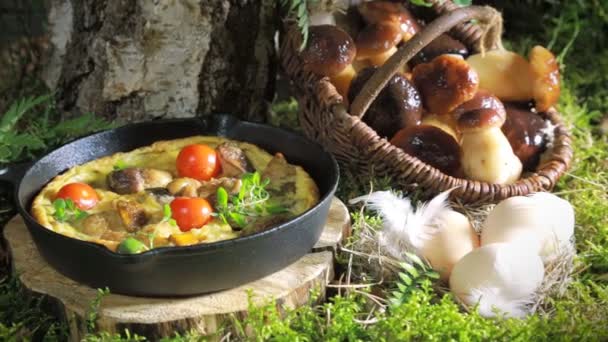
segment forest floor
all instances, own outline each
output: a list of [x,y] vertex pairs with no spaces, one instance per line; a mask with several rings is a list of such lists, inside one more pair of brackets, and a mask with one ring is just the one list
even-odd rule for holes
[[[608,340],[608,34],[608,0],[574,1],[528,0],[504,5],[507,47],[525,54],[535,44],[545,45],[558,54],[562,66],[563,88],[558,107],[574,136],[575,159],[572,167],[560,181],[554,192],[573,203],[576,214],[576,242],[577,256],[571,282],[565,291],[548,298],[543,311],[523,319],[485,319],[475,312],[464,312],[451,296],[434,290],[430,279],[422,279],[412,288],[400,289],[393,283],[365,287],[332,293],[324,303],[287,311],[282,318],[273,304],[254,308],[246,319],[226,327],[223,333],[237,339],[246,337],[244,326],[257,340],[306,341],[329,340],[489,340]],[[49,97],[23,98],[44,88],[31,81],[26,91],[14,93],[23,99],[0,119],[0,164],[30,159],[68,140],[92,131],[116,126],[89,115],[61,122]],[[64,340],[67,332],[66,325],[46,311],[44,298],[32,298],[25,295],[9,271],[9,255],[0,247],[0,340]],[[344,172],[338,195],[344,201],[374,189],[390,189],[390,182],[384,179],[362,180]],[[271,122],[295,128],[297,104],[289,101],[275,104]],[[10,188],[4,187],[0,190],[0,227],[15,214]],[[352,239],[356,240],[362,226],[378,226],[378,217],[360,214],[358,207],[351,207],[355,231]],[[380,307],[371,300],[378,294],[382,296],[393,290],[407,292],[399,305]],[[88,341],[113,340],[142,340],[134,335],[112,335],[96,332],[92,321]],[[195,334],[175,335],[174,340],[197,340],[201,338]]]

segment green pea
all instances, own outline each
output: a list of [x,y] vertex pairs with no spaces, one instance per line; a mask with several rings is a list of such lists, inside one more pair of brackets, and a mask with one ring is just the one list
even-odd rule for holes
[[120,243],[117,249],[118,253],[125,254],[134,254],[143,252],[149,249],[140,241],[132,237],[128,237]]

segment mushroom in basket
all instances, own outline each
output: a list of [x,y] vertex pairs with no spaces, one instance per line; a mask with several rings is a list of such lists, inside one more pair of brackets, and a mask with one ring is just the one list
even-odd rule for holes
[[397,50],[397,46],[402,39],[403,35],[399,27],[392,24],[393,23],[380,22],[380,23],[369,25],[359,32],[356,40],[357,52],[357,60],[364,61],[369,61],[370,64],[374,66],[382,66]]
[[[417,126],[420,122],[422,111],[422,106],[420,94],[412,84],[403,74],[397,73],[391,79],[372,104],[363,118],[364,121],[382,137],[391,137],[399,130],[405,127]],[[360,91],[376,70],[374,66],[362,70],[353,81],[349,91],[348,99],[352,103]]]
[[522,163],[513,152],[510,143],[500,129],[504,123],[506,116],[504,106],[496,97],[481,89],[473,99],[463,104],[454,110],[454,114],[458,119],[458,128],[462,135],[462,162],[465,175],[470,179],[499,184],[507,184],[515,182],[520,176],[522,169]]
[[547,110],[557,102],[560,92],[559,66],[555,57],[550,51],[541,46],[535,46],[529,53],[529,62],[521,56],[513,52],[504,50],[495,50],[482,54],[471,55],[466,61],[479,73],[481,87],[491,92],[503,101],[527,101],[534,100],[537,112],[543,112]]
[[368,2],[364,2],[358,5],[358,11],[368,25],[372,25],[380,23],[386,23],[395,26],[401,31],[403,41],[407,41],[413,37],[420,30],[420,26],[411,13],[401,4],[387,1],[372,1]]
[[549,126],[548,122],[539,115],[531,111],[524,105],[512,103],[505,103],[506,116],[506,120],[501,129],[507,138],[514,152],[521,161],[525,171],[533,171],[539,163],[540,156],[545,150],[547,146],[548,138],[547,130]]
[[303,60],[304,68],[318,75],[324,76],[328,76],[338,92],[341,95],[346,99],[351,81],[355,77],[356,72],[352,65],[357,50],[351,37],[344,31],[332,25],[310,26],[308,44],[305,50],[300,54]]

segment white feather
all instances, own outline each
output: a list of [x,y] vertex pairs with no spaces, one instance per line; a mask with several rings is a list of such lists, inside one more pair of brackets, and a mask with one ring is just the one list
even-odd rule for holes
[[466,302],[473,303],[477,303],[478,310],[481,316],[486,317],[494,317],[498,315],[504,315],[508,317],[523,318],[530,312],[529,306],[532,302],[532,295],[526,298],[516,299],[508,299],[503,295],[501,293],[500,289],[492,287],[483,287],[485,288],[472,289],[469,298],[466,299]]
[[383,221],[383,229],[380,235],[379,241],[381,246],[385,248],[389,253],[396,257],[401,257],[404,252],[409,250],[418,254],[423,245],[425,240],[429,239],[437,229],[435,220],[439,217],[442,211],[449,209],[447,199],[449,194],[453,188],[438,195],[427,203],[419,205],[417,209],[413,208],[409,199],[400,197],[388,191],[382,191],[374,192],[368,195],[358,197],[350,200],[351,204],[358,203],[364,201],[366,206],[371,209],[376,211],[381,217]]

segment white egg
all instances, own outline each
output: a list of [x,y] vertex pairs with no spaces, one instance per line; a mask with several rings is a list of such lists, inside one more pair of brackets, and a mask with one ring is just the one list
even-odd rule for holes
[[451,291],[467,305],[475,305],[480,299],[482,294],[489,289],[493,292],[495,296],[507,301],[518,301],[530,297],[540,285],[544,276],[544,266],[540,257],[534,252],[511,243],[495,243],[480,247],[467,254],[454,266],[449,281]]
[[505,242],[510,242],[515,243],[523,248],[530,249],[535,253],[540,253],[542,246],[542,242],[544,235],[545,224],[536,205],[536,201],[528,197],[516,196],[502,201],[490,212],[483,225],[481,236],[481,244],[482,246],[494,243]]
[[481,245],[503,242],[508,242],[516,244],[522,248],[529,249],[541,255],[543,260],[547,260],[553,256],[562,245],[569,242],[574,230],[574,213],[570,203],[550,193],[538,193],[528,197],[518,196],[509,198],[501,202],[491,211],[483,225],[481,236]]
[[453,210],[444,210],[435,222],[438,229],[431,238],[425,241],[421,249],[422,256],[427,259],[433,268],[440,273],[442,279],[447,281],[454,265],[464,256],[479,246],[479,238],[470,223],[467,217]]
[[570,244],[574,234],[575,220],[575,214],[572,205],[567,201],[553,194],[545,192],[540,192],[534,194],[529,197],[538,203],[545,210],[541,210],[543,219],[545,223],[545,235],[542,241],[542,245],[540,253],[543,259],[548,259],[554,256],[564,244]]
[[499,226],[496,225],[488,227],[493,227],[488,229],[484,228],[481,235],[481,244],[482,246],[495,243],[511,243],[539,254],[542,248],[542,240],[543,236],[542,232],[529,226],[521,226],[511,225]]

